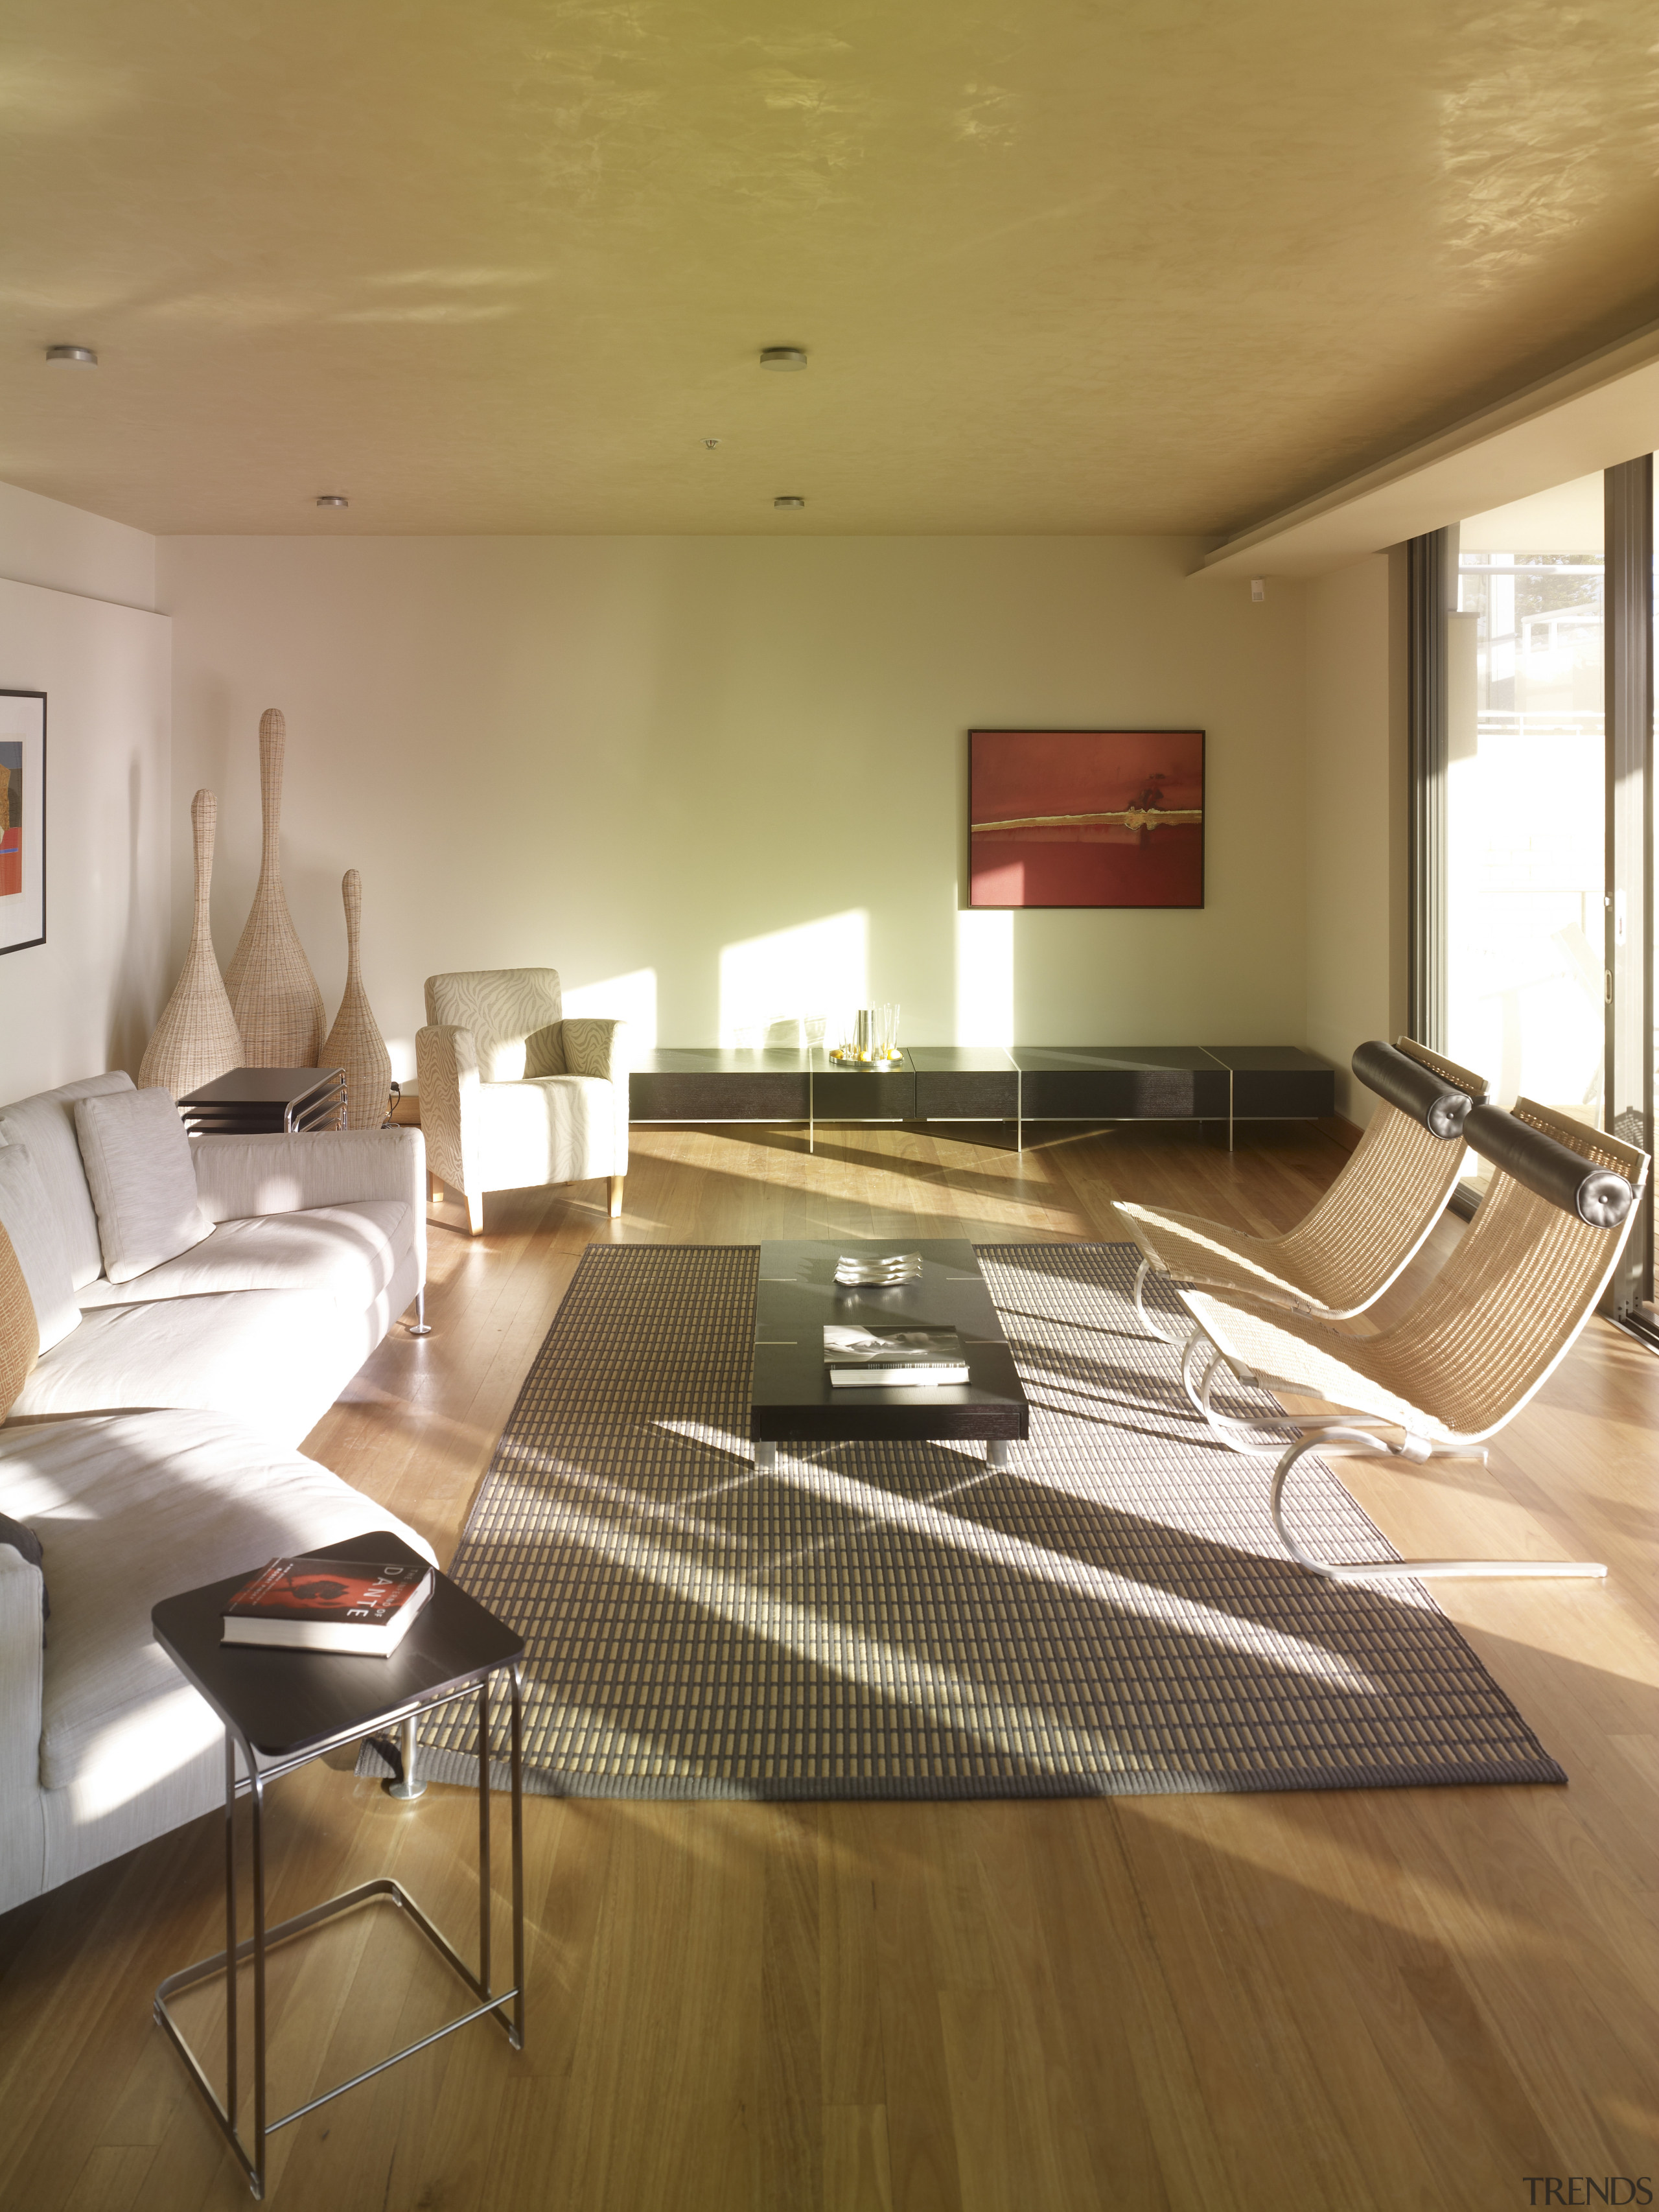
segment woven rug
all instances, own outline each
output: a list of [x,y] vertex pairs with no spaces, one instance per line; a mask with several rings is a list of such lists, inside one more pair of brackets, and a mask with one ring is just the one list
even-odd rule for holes
[[[526,1787],[548,1794],[659,1797],[967,1797],[1565,1781],[1510,1703],[1420,1584],[1334,1585],[1285,1559],[1266,1515],[1270,1462],[1216,1445],[1183,1400],[1173,1350],[1141,1333],[1128,1302],[1137,1255],[1129,1245],[1021,1244],[979,1249],[1031,1404],[1031,1438],[994,1471],[974,1444],[781,1445],[775,1470],[759,1474],[749,1458],[747,1413],[757,1247],[589,1246],[521,1392],[450,1569],[459,1582],[526,1636]],[[1328,1556],[1394,1555],[1329,1469],[1304,1462],[1291,1516]],[[470,1702],[422,1726],[425,1771],[436,1779],[477,1782]],[[498,1731],[491,1779],[506,1782]],[[1228,1410],[1273,1402],[1241,1392]]]

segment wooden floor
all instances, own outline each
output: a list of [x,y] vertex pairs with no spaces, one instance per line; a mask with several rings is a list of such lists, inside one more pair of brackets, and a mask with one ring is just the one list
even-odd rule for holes
[[[1655,1548],[1659,1360],[1600,1322],[1484,1468],[1346,1469],[1358,1494],[1409,1553],[1555,1551],[1612,1563],[1607,1585],[1441,1584],[1443,1601],[1571,1776],[1571,1786],[1012,1802],[755,1805],[531,1800],[526,1809],[530,2006],[524,2054],[485,2025],[469,2028],[274,2138],[274,2197],[350,2212],[660,2212],[1053,2208],[1501,2208],[1547,2201],[1526,2177],[1659,2173]],[[1341,1164],[1331,1139],[1279,1125],[1231,1157],[1188,1130],[1055,1136],[1024,1154],[901,1130],[825,1132],[811,1158],[796,1133],[639,1131],[623,1222],[605,1219],[599,1190],[492,1197],[478,1244],[453,1205],[434,1210],[432,1339],[393,1335],[308,1441],[311,1452],[421,1528],[447,1557],[518,1385],[586,1242],[600,1239],[749,1242],[766,1235],[959,1234],[994,1241],[1109,1237],[1112,1195],[1169,1200],[1256,1228],[1293,1219]],[[154,1984],[217,1942],[219,1846],[210,1817],[0,1920],[0,2203],[9,2212],[189,2212],[248,2200],[149,2014]],[[319,1764],[272,1793],[273,1911],[282,1913],[392,1868],[444,1924],[469,1927],[475,1801],[436,1787],[413,1808]],[[362,1914],[282,1956],[272,2094],[281,2110],[441,2019],[453,1995],[394,1913]]]

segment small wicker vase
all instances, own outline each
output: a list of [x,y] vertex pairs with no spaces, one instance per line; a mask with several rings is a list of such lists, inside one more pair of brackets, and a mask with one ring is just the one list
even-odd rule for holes
[[279,833],[285,733],[283,715],[273,708],[262,715],[259,735],[263,829],[261,868],[250,914],[225,979],[229,1002],[241,1035],[246,1066],[265,1067],[309,1067],[317,1066],[324,1023],[322,998],[289,915],[280,873]]
[[345,1070],[348,1097],[347,1127],[352,1129],[379,1128],[386,1118],[390,1099],[391,1065],[389,1054],[369,1006],[362,981],[359,945],[362,908],[362,890],[360,873],[355,868],[345,872],[342,884],[348,940],[348,975],[344,993],[334,1024],[322,1047],[319,1065],[340,1066]]
[[178,1099],[245,1062],[242,1042],[213,950],[210,923],[210,896],[216,824],[216,798],[210,789],[197,792],[191,806],[195,858],[194,913],[190,945],[180,976],[146,1048],[139,1072],[140,1087],[163,1085]]

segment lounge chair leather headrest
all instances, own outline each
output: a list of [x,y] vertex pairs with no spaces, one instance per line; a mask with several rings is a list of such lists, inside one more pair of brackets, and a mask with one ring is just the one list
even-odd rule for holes
[[1469,1113],[1463,1129],[1464,1140],[1485,1159],[1537,1194],[1595,1228],[1616,1228],[1626,1221],[1636,1200],[1632,1183],[1615,1170],[1595,1165],[1571,1147],[1493,1105],[1481,1104]]
[[1468,1095],[1392,1045],[1378,1039],[1362,1043],[1352,1055],[1352,1066],[1355,1077],[1387,1102],[1419,1121],[1435,1136],[1446,1141],[1461,1138],[1473,1102]]

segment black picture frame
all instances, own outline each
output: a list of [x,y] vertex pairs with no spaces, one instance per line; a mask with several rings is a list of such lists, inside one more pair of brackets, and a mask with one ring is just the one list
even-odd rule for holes
[[968,731],[966,867],[960,900],[965,910],[1194,911],[1206,905],[1206,732],[1200,727],[1144,726],[1120,727],[981,727]]

